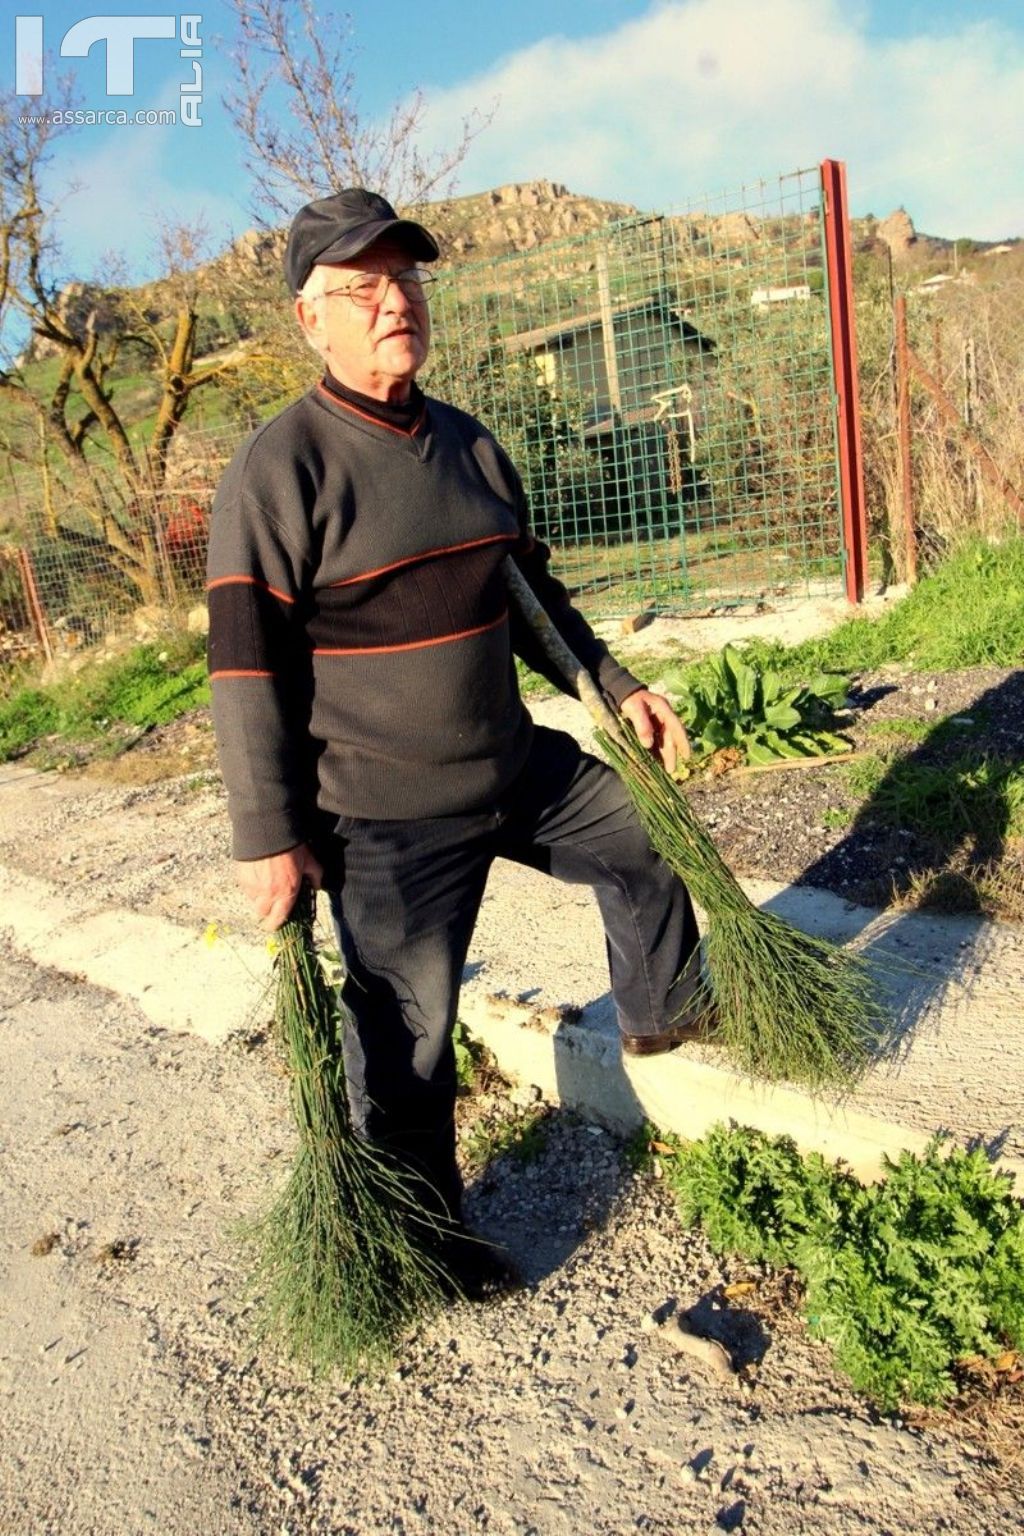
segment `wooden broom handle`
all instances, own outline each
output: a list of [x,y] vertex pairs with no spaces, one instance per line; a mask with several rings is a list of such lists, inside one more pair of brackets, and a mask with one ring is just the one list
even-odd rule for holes
[[576,692],[597,726],[618,741],[624,739],[620,720],[605,700],[593,678],[576,656],[559,632],[511,557],[506,555],[504,562],[505,579],[511,596],[548,658]]

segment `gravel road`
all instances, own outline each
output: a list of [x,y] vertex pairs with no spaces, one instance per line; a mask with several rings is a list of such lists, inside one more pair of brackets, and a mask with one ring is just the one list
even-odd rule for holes
[[[257,1211],[283,1172],[292,1143],[282,1080],[271,1049],[258,1036],[218,1048],[152,1027],[127,1003],[4,951],[0,957],[0,1117],[5,1128],[0,1213],[0,1527],[16,1536],[118,1536],[158,1529],[167,1536],[368,1536],[377,1533],[682,1533],[728,1530],[756,1533],[1006,1533],[1020,1518],[1017,1498],[957,1436],[877,1419],[832,1371],[827,1349],[809,1342],[784,1310],[775,1321],[715,1305],[728,1279],[698,1236],[681,1232],[659,1184],[633,1174],[607,1133],[552,1112],[532,1161],[502,1157],[475,1181],[471,1205],[482,1228],[506,1242],[525,1268],[530,1288],[491,1307],[455,1306],[421,1328],[386,1381],[317,1385],[252,1347],[241,1297],[246,1264],[232,1231],[236,1218]],[[697,1305],[706,1330],[728,1342],[749,1379],[720,1379],[674,1345],[675,1314]]]

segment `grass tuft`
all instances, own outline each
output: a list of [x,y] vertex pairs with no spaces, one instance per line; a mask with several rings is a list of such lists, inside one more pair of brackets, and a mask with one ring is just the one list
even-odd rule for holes
[[124,746],[124,740],[111,735],[111,727],[121,727],[126,735],[168,722],[190,709],[210,702],[203,638],[190,635],[174,635],[162,641],[138,645],[124,655],[41,687],[22,687],[0,702],[0,762],[21,756],[48,738],[56,737],[69,746],[81,746],[98,752]]
[[1024,835],[1024,768],[1014,759],[968,751],[945,763],[922,762],[911,756],[898,756],[889,761],[875,754],[843,766],[843,774],[853,793],[870,798],[871,818],[880,824],[912,830],[928,838],[952,842],[970,835],[982,849],[994,847],[1005,839]]

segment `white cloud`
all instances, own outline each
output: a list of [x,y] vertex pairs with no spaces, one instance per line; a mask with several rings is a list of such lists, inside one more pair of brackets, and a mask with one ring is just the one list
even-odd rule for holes
[[461,86],[429,96],[427,130],[432,143],[452,142],[463,117],[498,102],[495,120],[472,147],[460,180],[463,191],[544,176],[565,182],[574,190],[654,207],[683,206],[705,193],[814,164],[828,155],[847,160],[854,211],[884,213],[902,203],[924,231],[989,238],[1024,232],[1024,181],[1018,123],[1024,92],[1024,47],[1019,35],[985,22],[902,40],[868,37],[863,11],[833,0],[674,0],[602,36],[576,42],[553,37],[509,57]]
[[[222,247],[239,228],[241,209],[235,199],[201,184],[187,166],[184,152],[195,148],[181,139],[189,130],[169,125],[123,125],[104,130],[82,126],[63,145],[48,178],[48,193],[61,204],[56,226],[65,259],[63,266],[77,276],[100,280],[109,275],[107,254],[113,252],[135,278],[158,275],[162,266],[158,245],[162,227],[206,220],[212,249]],[[152,105],[157,108],[178,108],[178,87],[170,84]]]

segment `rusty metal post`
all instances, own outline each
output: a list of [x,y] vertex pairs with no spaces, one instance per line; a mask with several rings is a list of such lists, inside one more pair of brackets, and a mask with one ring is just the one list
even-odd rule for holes
[[844,532],[846,592],[850,602],[857,603],[863,598],[867,571],[867,535],[858,380],[858,368],[845,163],[826,159],[820,166],[823,204],[834,384],[836,393],[840,489]]
[[905,295],[898,295],[894,303],[896,375],[897,379],[897,418],[900,471],[899,475],[905,536],[906,562],[906,579],[911,585],[917,580],[917,541],[914,520],[911,442],[910,393],[910,374]]
[[[978,393],[977,361],[974,337],[969,335],[963,339],[962,354],[962,365],[964,384],[963,419],[969,434],[975,428]],[[982,486],[978,467],[973,458],[969,458],[967,465],[967,487],[972,509],[976,514],[983,510]]]
[[42,651],[47,662],[53,663],[54,655],[42,606],[39,597],[30,555],[26,548],[20,547],[18,551],[18,561],[23,590],[28,608]]

